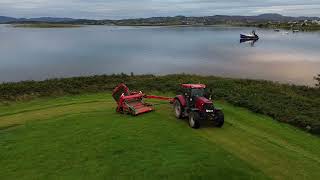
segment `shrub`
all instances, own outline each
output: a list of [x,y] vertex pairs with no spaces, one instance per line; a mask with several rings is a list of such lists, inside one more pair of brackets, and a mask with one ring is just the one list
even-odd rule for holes
[[319,75],[313,78],[317,81],[317,82],[316,86],[320,88],[320,74],[317,74]]

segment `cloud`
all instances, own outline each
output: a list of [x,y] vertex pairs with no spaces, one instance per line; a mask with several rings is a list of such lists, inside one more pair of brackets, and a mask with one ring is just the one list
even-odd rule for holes
[[34,17],[45,16],[66,17],[83,18],[106,19],[137,18],[135,17],[166,16],[173,16],[177,15],[196,16],[221,14],[230,15],[254,15],[264,13],[280,13],[285,15],[298,16],[306,15],[307,16],[320,16],[320,0],[310,0],[306,1],[302,0],[246,0],[165,0],[67,0],[0,0],[0,9],[1,15],[20,17]]

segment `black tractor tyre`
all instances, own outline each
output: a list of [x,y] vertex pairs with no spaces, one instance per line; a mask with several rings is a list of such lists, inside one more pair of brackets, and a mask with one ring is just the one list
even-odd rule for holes
[[181,119],[183,118],[183,108],[179,100],[175,100],[174,105],[174,110],[176,118]]
[[116,107],[115,111],[116,109],[116,112],[122,113],[120,114],[124,114],[122,106],[119,110],[118,112],[118,107]]
[[214,125],[217,127],[221,128],[224,124],[224,113],[221,111],[217,111],[215,112],[214,121]]
[[196,129],[200,128],[200,117],[198,112],[192,112],[190,113],[189,114],[189,119],[188,123],[189,121],[189,126],[194,129]]

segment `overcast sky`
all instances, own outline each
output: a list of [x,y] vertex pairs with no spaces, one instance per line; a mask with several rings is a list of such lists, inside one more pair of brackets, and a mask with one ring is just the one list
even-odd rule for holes
[[0,0],[0,15],[4,16],[23,17],[41,17],[45,16],[62,17],[82,18],[103,19],[114,19],[159,16],[170,16],[183,15],[187,16],[220,15],[255,15],[265,13],[279,13],[284,15],[297,16],[320,16],[320,0]]

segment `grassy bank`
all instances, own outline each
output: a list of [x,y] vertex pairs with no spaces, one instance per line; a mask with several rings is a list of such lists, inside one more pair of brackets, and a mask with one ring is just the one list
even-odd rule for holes
[[244,80],[224,78],[209,76],[205,77],[192,75],[178,75],[156,76],[151,75],[131,76],[123,74],[121,75],[105,75],[99,76],[56,79],[38,82],[33,81],[16,83],[8,83],[0,85],[0,103],[7,104],[13,101],[28,100],[37,97],[42,97],[68,95],[84,93],[109,92],[120,82],[126,82],[131,89],[142,90],[147,92],[158,91],[165,93],[170,92],[175,93],[179,87],[179,83],[197,83],[199,82],[207,84],[214,92],[214,98],[226,101],[234,105],[247,108],[254,112],[267,115],[279,121],[287,123],[308,131],[315,134],[320,134],[320,90],[315,88],[311,88],[303,86],[285,85],[267,81],[251,80]]
[[17,28],[77,28],[82,27],[82,25],[66,24],[49,23],[33,23],[31,24],[13,24],[12,27]]
[[215,102],[218,106],[223,108],[226,116],[226,122],[223,128],[215,128],[209,123],[202,124],[202,128],[198,130],[190,129],[186,121],[176,119],[173,114],[171,106],[167,103],[157,102],[156,111],[135,117],[115,113],[115,103],[111,97],[110,93],[95,93],[70,96],[64,96],[56,98],[44,98],[23,102],[12,103],[8,105],[0,105],[0,164],[1,168],[0,179],[144,179],[287,179],[317,179],[320,175],[320,139],[286,124],[280,124],[268,117],[256,114],[221,101]]

